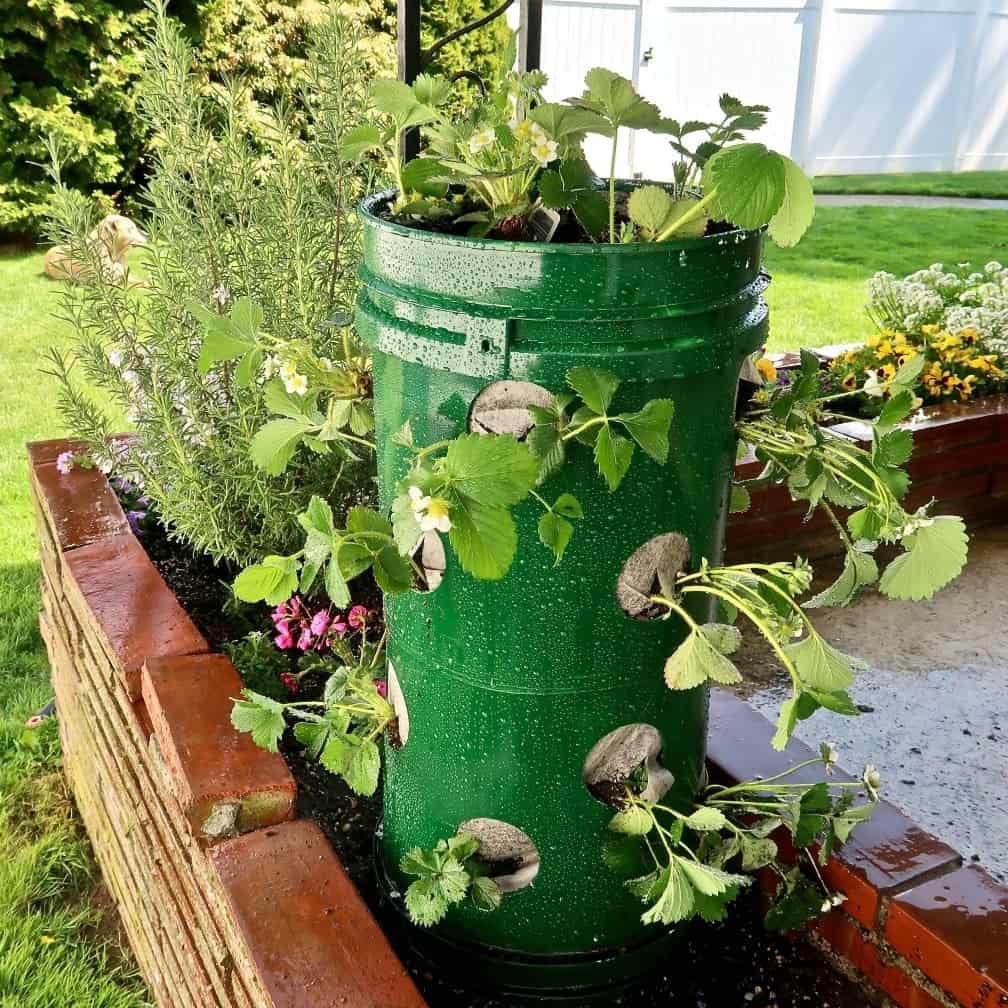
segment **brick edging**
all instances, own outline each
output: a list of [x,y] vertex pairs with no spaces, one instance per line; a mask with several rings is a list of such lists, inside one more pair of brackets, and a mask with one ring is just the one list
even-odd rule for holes
[[[316,825],[293,817],[296,786],[281,756],[260,750],[230,726],[230,702],[241,684],[228,659],[212,653],[129,530],[109,484],[92,469],[58,474],[53,460],[74,444],[60,440],[29,445],[42,568],[42,633],[50,655],[67,776],[140,966],[161,1008],[426,1008],[426,1004]],[[885,803],[825,868],[829,883],[847,896],[847,902],[816,925],[814,940],[903,1008],[1008,1006],[1008,890],[977,867],[962,868],[959,854]],[[793,739],[784,755],[770,749],[771,725],[762,715],[729,693],[713,691],[708,763],[713,776],[728,780],[775,772],[808,755],[807,747]],[[1008,410],[992,413],[991,430],[1008,441]]]
[[[904,425],[914,436],[913,454],[906,468],[912,482],[906,508],[911,511],[936,498],[940,505],[963,517],[972,528],[1003,519],[1008,510],[1008,393],[964,403],[944,403],[924,408],[925,421]],[[726,552],[731,561],[774,560],[793,553],[812,559],[843,551],[827,517],[816,511],[806,522],[807,502],[793,500],[786,487],[775,485],[753,489],[751,506],[746,513],[731,515],[726,527]],[[863,423],[836,424],[834,431],[861,447],[870,447],[870,428]],[[736,480],[754,479],[764,467],[751,453],[736,464]]]
[[281,755],[260,749],[230,725],[231,702],[242,686],[236,670],[225,656],[213,653],[131,532],[106,478],[96,469],[59,473],[54,462],[61,451],[82,449],[79,443],[58,440],[29,444],[30,486],[36,512],[42,571],[41,631],[49,654],[67,777],[133,950],[159,1008],[428,1008],[318,826],[295,818],[296,785]]

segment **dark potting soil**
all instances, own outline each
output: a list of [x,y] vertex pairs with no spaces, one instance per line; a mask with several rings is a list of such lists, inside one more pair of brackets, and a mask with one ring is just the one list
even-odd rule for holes
[[[632,1008],[861,1008],[873,1002],[864,990],[835,971],[805,939],[766,933],[761,922],[755,892],[739,900],[727,920],[720,924],[690,923],[664,972],[611,995],[608,1005]],[[298,815],[313,820],[327,836],[356,887],[387,933],[431,1008],[525,1008],[538,1002],[455,985],[441,974],[435,974],[410,942],[379,886],[374,862],[375,839],[381,815],[381,793],[366,799],[354,795],[344,783],[304,756],[304,750],[288,731],[280,748],[298,784]],[[268,612],[263,606],[263,624],[250,628],[247,616],[225,605],[234,572],[170,540],[160,528],[148,528],[141,540],[152,560],[214,650],[254,628],[268,629]],[[568,1008],[584,1008],[577,998],[563,1002]],[[366,597],[375,592],[372,584],[360,589]],[[374,606],[374,598],[362,597],[360,602]]]

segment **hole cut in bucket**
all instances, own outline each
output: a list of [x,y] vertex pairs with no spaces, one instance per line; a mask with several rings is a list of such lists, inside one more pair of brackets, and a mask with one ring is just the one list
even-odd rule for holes
[[553,400],[553,394],[540,385],[530,382],[508,380],[491,383],[480,392],[472,402],[468,424],[470,432],[481,434],[512,434],[520,441],[527,436],[534,423],[528,406],[549,407]]
[[662,740],[660,733],[654,726],[643,723],[634,723],[617,728],[598,741],[588,754],[584,764],[582,774],[585,785],[594,798],[613,808],[620,809],[625,805],[627,787],[647,801],[659,801],[675,783],[674,775],[660,763]]
[[538,874],[540,865],[539,853],[533,841],[523,830],[506,822],[491,818],[474,818],[460,824],[456,833],[469,835],[478,841],[480,846],[476,856],[487,869],[487,874],[496,882],[502,893],[512,893],[530,886]]
[[435,591],[442,584],[447,562],[446,551],[441,537],[437,531],[429,531],[424,533],[413,555],[414,560],[423,572],[423,583],[416,585],[416,590],[424,594]]
[[618,577],[615,592],[618,603],[625,614],[636,620],[650,621],[664,614],[665,610],[651,601],[653,595],[663,595],[671,600],[677,593],[676,582],[679,575],[686,572],[690,558],[690,546],[686,537],[677,531],[659,535],[646,542],[633,553],[626,562]]
[[389,726],[388,730],[390,743],[397,750],[402,748],[408,740],[410,732],[410,726],[409,715],[403,692],[394,667],[391,661],[387,661],[386,666],[387,688],[387,695],[388,701],[392,706],[396,716],[395,722]]

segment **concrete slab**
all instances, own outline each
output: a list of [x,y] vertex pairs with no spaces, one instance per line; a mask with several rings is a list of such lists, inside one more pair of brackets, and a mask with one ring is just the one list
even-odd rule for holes
[[[829,739],[841,749],[841,762],[849,768],[872,761],[883,775],[885,796],[923,827],[959,849],[967,861],[980,861],[1000,882],[1008,879],[1008,528],[980,530],[972,537],[970,563],[961,578],[930,601],[918,604],[895,602],[871,593],[849,609],[816,611],[812,616],[817,627],[835,646],[864,660],[869,666],[849,692],[866,711],[862,718],[848,718],[820,710],[795,733],[812,746]],[[747,681],[740,690],[756,708],[773,718],[787,689],[786,677],[769,652],[749,634],[739,662]]]
[[991,210],[1008,210],[1008,199],[904,195],[836,195],[816,194],[816,204],[820,206],[871,206],[925,208],[949,208]]

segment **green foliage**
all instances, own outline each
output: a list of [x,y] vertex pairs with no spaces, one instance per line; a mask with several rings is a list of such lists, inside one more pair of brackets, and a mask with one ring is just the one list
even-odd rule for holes
[[490,912],[501,904],[501,891],[493,879],[486,876],[479,861],[479,842],[463,833],[446,840],[442,839],[431,849],[414,848],[402,857],[399,870],[415,879],[408,887],[405,894],[405,905],[412,921],[419,926],[430,927],[442,920],[451,906],[461,903],[468,894],[473,905],[481,911]]
[[371,795],[377,790],[381,763],[377,740],[395,721],[395,711],[378,690],[374,678],[384,672],[385,655],[381,644],[369,643],[365,635],[355,659],[345,647],[340,655],[316,659],[314,663],[329,672],[321,700],[283,703],[245,688],[233,707],[231,719],[236,730],[249,733],[256,745],[276,752],[291,718],[295,739],[305,746],[309,758],[317,761],[328,771],[342,778],[356,794]]
[[[624,885],[647,906],[641,921],[668,925],[697,916],[709,921],[723,920],[730,902],[752,881],[748,874],[770,868],[780,881],[777,896],[766,918],[767,928],[790,930],[830,909],[843,900],[827,890],[819,869],[858,825],[870,817],[878,800],[872,788],[870,803],[854,806],[855,795],[874,768],[866,767],[865,780],[804,784],[793,781],[794,774],[820,763],[832,774],[837,752],[827,743],[816,757],[802,762],[777,775],[731,786],[711,785],[690,808],[680,809],[641,798],[639,789],[628,782],[621,810],[610,820],[609,829],[620,836],[606,845],[603,859],[614,873],[631,876]],[[778,829],[787,831],[805,869],[787,866],[771,834]]]
[[[158,13],[140,94],[139,115],[155,139],[148,193],[150,245],[144,260],[148,284],[142,291],[116,280],[64,290],[61,309],[75,331],[74,352],[55,355],[50,366],[62,384],[67,425],[93,443],[96,455],[109,462],[103,439],[115,428],[78,385],[79,378],[106,391],[137,427],[136,449],[117,461],[121,470],[137,476],[172,534],[215,556],[237,562],[289,550],[297,536],[295,516],[318,491],[329,495],[338,506],[370,481],[368,460],[333,448],[369,425],[370,408],[350,400],[366,382],[364,360],[345,322],[355,297],[359,234],[354,205],[375,184],[368,172],[332,172],[342,135],[367,119],[366,73],[357,30],[341,17],[325,17],[313,28],[312,57],[301,71],[298,100],[269,111],[269,151],[252,134],[251,115],[262,125],[264,109],[252,107],[241,84],[204,93],[193,53],[174,21]],[[51,237],[87,263],[95,254],[85,239],[95,220],[94,207],[58,180]],[[293,420],[303,425],[295,438],[289,422],[253,437],[270,419]],[[303,419],[316,395],[323,417]],[[282,382],[261,381],[278,370]]]
[[246,688],[274,700],[284,700],[288,692],[280,680],[280,674],[291,671],[288,657],[278,649],[267,635],[258,631],[254,631],[237,640],[223,643],[222,649],[232,661]]
[[142,158],[144,130],[137,114],[135,92],[141,71],[140,42],[152,19],[141,0],[119,3],[102,0],[42,0],[28,4],[16,1],[0,4],[0,36],[3,40],[3,70],[0,74],[0,233],[36,234],[49,207],[51,186],[43,166],[47,160],[46,136],[55,137],[71,164],[66,177],[67,184],[89,191],[97,189],[103,212],[112,212],[112,195],[123,188],[130,190]]

